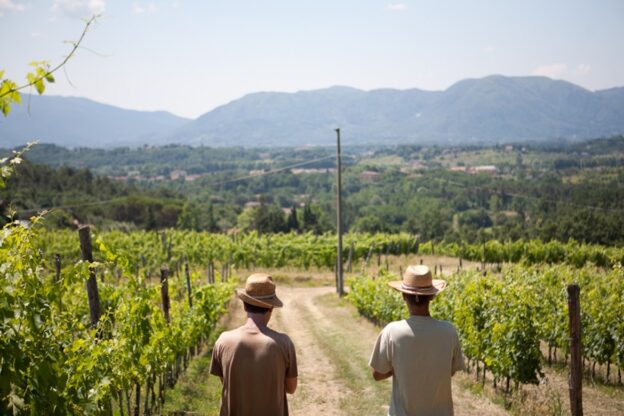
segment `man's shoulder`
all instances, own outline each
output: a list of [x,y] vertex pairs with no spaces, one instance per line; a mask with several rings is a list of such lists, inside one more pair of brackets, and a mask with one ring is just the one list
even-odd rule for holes
[[416,328],[427,331],[442,332],[452,335],[458,333],[455,327],[450,321],[441,320],[430,317],[412,316],[406,319],[389,323],[383,330],[391,333],[397,331],[405,331],[407,330],[412,331]]
[[443,334],[445,338],[455,342],[459,339],[458,332],[455,326],[449,321],[441,320],[434,319],[435,324],[432,328],[436,333]]
[[271,338],[276,342],[281,345],[290,346],[290,345],[294,345],[290,337],[285,333],[279,332],[270,328],[267,327],[266,333],[265,331],[264,334]]

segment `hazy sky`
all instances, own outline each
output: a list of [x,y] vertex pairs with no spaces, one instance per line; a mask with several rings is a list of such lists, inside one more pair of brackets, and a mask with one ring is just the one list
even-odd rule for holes
[[495,74],[512,75],[544,75],[573,82],[591,90],[624,86],[624,0],[543,0],[539,1],[467,0],[408,0],[392,2],[369,0],[274,0],[135,1],[87,0],[0,0],[0,69],[6,69],[6,75],[21,82],[31,60],[48,60],[53,64],[60,62],[71,47],[62,41],[77,39],[83,27],[82,18],[98,12],[103,15],[87,36],[84,46],[65,68],[71,84],[62,72],[57,75],[57,84],[49,87],[48,94],[81,96],[126,108],[145,110],[166,110],[182,116],[194,117],[248,93],[260,91],[297,91],[344,85],[365,89],[385,88],[443,90],[459,80]]

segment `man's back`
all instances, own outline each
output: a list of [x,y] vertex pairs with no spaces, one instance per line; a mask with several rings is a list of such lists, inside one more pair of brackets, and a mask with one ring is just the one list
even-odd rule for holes
[[450,323],[434,319],[428,316],[411,316],[407,319],[388,324],[379,335],[369,365],[382,374],[393,371],[393,386],[389,415],[453,415],[451,388],[451,376],[457,371],[463,368],[463,359],[459,342],[455,328]]
[[223,378],[223,387],[221,409],[221,415],[261,416],[265,415],[276,416],[288,415],[285,385],[286,378],[297,377],[297,366],[294,345],[287,335],[274,331],[267,327],[260,329],[252,325],[245,325],[234,330],[222,333],[214,347],[210,373]]

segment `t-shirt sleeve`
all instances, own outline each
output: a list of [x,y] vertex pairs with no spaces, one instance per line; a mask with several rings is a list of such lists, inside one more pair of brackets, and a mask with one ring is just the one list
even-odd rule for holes
[[298,376],[297,360],[296,355],[295,347],[292,340],[288,339],[288,346],[287,350],[288,356],[288,361],[286,371],[286,378],[294,378]]
[[461,345],[456,330],[454,333],[454,344],[452,362],[452,369],[451,374],[454,375],[458,371],[465,369],[464,362],[463,354],[461,349]]
[[392,362],[393,354],[392,346],[389,334],[386,327],[378,336],[369,362],[369,366],[379,373],[385,374],[393,370]]
[[218,339],[213,348],[211,362],[209,372],[211,374],[219,377],[223,377],[223,372],[221,360],[221,346]]

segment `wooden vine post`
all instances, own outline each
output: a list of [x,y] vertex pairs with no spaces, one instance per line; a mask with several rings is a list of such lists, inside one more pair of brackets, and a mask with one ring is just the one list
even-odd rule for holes
[[572,416],[582,416],[583,412],[582,405],[582,357],[580,307],[580,289],[577,284],[567,285],[568,299],[568,310],[570,333],[570,350],[571,356],[570,363],[569,384],[570,406]]
[[352,266],[353,256],[354,246],[353,242],[351,242],[348,255],[347,264],[347,272],[350,273],[352,272]]
[[[160,282],[161,284],[161,294],[163,313],[168,326],[170,322],[170,301],[168,287],[169,269],[167,265],[162,265],[161,268]],[[173,373],[170,365],[168,363],[166,371],[166,382],[165,384],[169,387],[173,387],[174,383],[173,377]]]
[[163,311],[165,319],[168,325],[170,322],[170,301],[168,289],[168,284],[169,270],[166,265],[161,265],[161,274],[160,278],[161,288],[161,295]]
[[[86,286],[87,290],[90,314],[92,328],[96,328],[98,324],[101,315],[99,294],[95,272],[93,269],[90,269],[89,276]],[[87,225],[79,227],[79,235],[81,250],[83,259],[89,263],[93,263],[92,247],[90,233],[90,227]]]
[[55,255],[54,253],[55,273],[55,277],[54,282],[57,283],[60,281],[61,267],[61,261],[60,254],[56,253]]
[[188,303],[190,308],[194,307],[193,306],[193,305],[190,276],[189,267],[188,260],[185,264],[185,271],[186,281],[188,296]]

